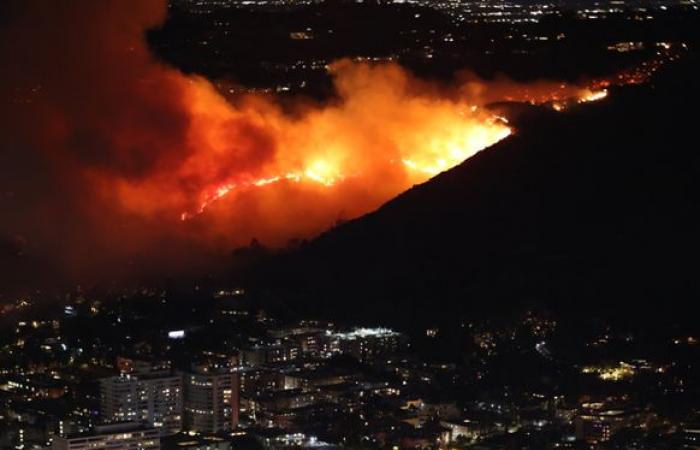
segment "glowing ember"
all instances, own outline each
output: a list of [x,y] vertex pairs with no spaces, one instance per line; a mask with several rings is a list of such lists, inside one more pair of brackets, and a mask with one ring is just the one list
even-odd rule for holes
[[609,92],[605,89],[604,89],[596,91],[592,91],[582,96],[579,100],[581,102],[591,102],[601,100],[607,97]]

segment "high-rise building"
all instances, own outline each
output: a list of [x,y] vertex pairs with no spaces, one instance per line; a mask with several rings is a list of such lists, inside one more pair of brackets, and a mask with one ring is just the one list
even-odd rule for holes
[[201,368],[185,375],[185,415],[186,425],[189,430],[205,433],[214,433],[222,431],[230,431],[238,427],[239,403],[239,388],[238,375],[229,368],[218,369],[206,368]]
[[96,427],[94,432],[66,437],[54,437],[51,450],[160,450],[160,431],[152,427],[145,427],[135,423],[120,423],[116,424],[104,425]]
[[183,422],[182,414],[183,400],[182,378],[181,374],[172,372],[168,366],[141,366],[136,370],[100,380],[100,408],[102,421],[107,423],[124,422],[142,422],[158,429],[162,435],[174,434],[182,430]]

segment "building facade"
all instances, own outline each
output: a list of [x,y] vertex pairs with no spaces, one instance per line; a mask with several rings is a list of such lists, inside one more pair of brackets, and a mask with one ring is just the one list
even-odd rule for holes
[[93,433],[77,435],[66,437],[55,437],[52,443],[52,450],[160,450],[160,430],[152,427],[143,427],[135,423],[123,423],[119,424],[114,424],[98,426]]
[[160,372],[134,372],[106,378],[100,380],[100,409],[102,421],[106,423],[125,422],[142,422],[160,430],[161,435],[175,434],[183,429],[183,399],[182,378],[181,374],[168,371]]
[[188,430],[204,433],[214,433],[233,430],[238,427],[239,411],[239,390],[238,375],[230,370],[208,372],[203,370],[193,373],[185,374],[184,390],[185,394],[185,414],[186,426]]

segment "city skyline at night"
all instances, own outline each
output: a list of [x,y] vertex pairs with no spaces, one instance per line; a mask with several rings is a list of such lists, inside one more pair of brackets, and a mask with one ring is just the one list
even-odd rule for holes
[[0,450],[462,449],[467,450],[691,450],[700,448],[700,331],[693,307],[700,292],[695,260],[700,249],[700,158],[697,147],[699,11],[695,0],[490,1],[214,0],[10,0],[0,3],[0,262]]

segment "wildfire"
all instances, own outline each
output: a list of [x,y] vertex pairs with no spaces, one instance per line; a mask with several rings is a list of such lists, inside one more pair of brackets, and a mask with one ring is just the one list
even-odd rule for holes
[[[254,92],[225,99],[208,80],[169,67],[152,54],[144,38],[144,31],[158,26],[168,16],[166,0],[121,0],[52,2],[22,1],[34,14],[17,14],[18,26],[3,27],[3,60],[19,62],[6,69],[4,86],[13,102],[0,104],[12,161],[19,161],[40,183],[16,195],[32,205],[40,198],[52,199],[17,215],[8,227],[8,236],[25,229],[34,241],[53,244],[59,256],[86,255],[78,265],[93,266],[94,255],[121,256],[130,261],[133,254],[155,254],[168,249],[164,242],[182,244],[185,249],[228,249],[256,238],[272,246],[315,235],[337,221],[366,214],[407,189],[457,165],[516,131],[488,106],[507,101],[544,105],[560,111],[576,104],[604,99],[614,85],[643,82],[678,53],[676,45],[658,47],[659,56],[641,66],[604,79],[578,84],[551,82],[516,83],[510,80],[461,79],[449,87],[417,79],[397,64],[343,60],[329,66],[335,89],[334,99],[321,103],[280,99]],[[61,227],[34,220],[57,208],[61,204]],[[20,186],[29,177],[20,172],[10,174]],[[55,240],[57,228],[67,239]],[[71,55],[68,59],[56,60],[55,54]],[[64,23],[71,23],[70,33],[66,33]]]
[[308,105],[291,113],[281,110],[274,98],[255,95],[240,97],[234,106],[222,98],[209,82],[200,78],[189,79],[184,93],[190,118],[189,145],[196,148],[178,169],[150,176],[145,183],[122,183],[119,190],[122,204],[138,213],[143,211],[143,205],[170,213],[174,208],[183,223],[202,215],[205,225],[223,234],[234,228],[241,236],[257,236],[273,244],[292,236],[306,236],[322,230],[339,217],[352,218],[370,211],[401,192],[461,163],[478,152],[506,138],[514,132],[506,119],[488,108],[490,104],[507,101],[549,106],[559,112],[577,104],[600,101],[609,96],[609,87],[641,79],[641,73],[594,80],[585,85],[545,82],[523,84],[504,80],[489,82],[478,80],[465,83],[457,92],[442,93],[425,85],[394,63],[375,64],[344,60],[330,66],[339,100],[327,105]]
[[333,176],[326,173],[328,166],[322,162],[318,162],[302,172],[293,172],[282,175],[256,179],[249,182],[237,184],[235,183],[229,183],[218,186],[213,191],[204,194],[202,202],[199,207],[195,212],[183,212],[180,217],[183,221],[190,219],[199,214],[203,213],[210,204],[227,195],[232,191],[239,189],[256,188],[262,187],[285,181],[299,183],[304,181],[312,183],[316,183],[328,187],[333,186],[341,176]]
[[581,97],[579,101],[582,102],[591,102],[601,100],[607,97],[608,96],[608,92],[605,88],[601,90],[595,91],[591,91],[585,95]]
[[[456,121],[447,128],[419,137],[421,143],[397,149],[402,156],[397,162],[390,153],[384,158],[377,158],[376,165],[382,167],[393,166],[393,171],[405,171],[406,179],[413,183],[419,183],[453,167],[480,151],[509,136],[512,131],[504,119],[495,115],[484,120],[476,121],[468,118]],[[303,183],[319,187],[331,189],[349,178],[354,178],[368,175],[372,168],[348,176],[348,170],[343,163],[332,163],[326,160],[316,160],[304,167],[283,174],[264,177],[242,182],[227,181],[204,192],[197,208],[193,211],[181,213],[181,220],[188,220],[205,211],[211,204],[228,195],[240,191],[265,187],[285,182],[298,184]],[[352,148],[340,148],[336,146],[335,151],[341,154],[352,154]],[[405,134],[412,139],[410,131]]]
[[[334,154],[332,159],[317,159],[308,164],[298,163],[288,170],[243,182],[227,180],[201,192],[198,205],[194,210],[182,213],[180,217],[184,221],[204,212],[214,202],[237,192],[283,183],[307,184],[331,190],[350,178],[377,177],[371,166],[392,167],[392,171],[405,171],[401,189],[391,189],[393,195],[412,184],[420,183],[459,164],[475,154],[509,136],[513,131],[505,118],[490,112],[482,106],[498,101],[521,102],[537,105],[547,105],[556,111],[563,111],[575,104],[594,102],[608,98],[610,86],[645,83],[664,63],[678,59],[677,49],[670,44],[661,48],[654,59],[608,78],[594,80],[584,87],[563,83],[536,83],[524,85],[512,83],[467,83],[462,89],[471,105],[430,98],[411,97],[402,92],[395,98],[390,98],[386,129],[379,134],[392,150],[382,155],[372,155],[369,166],[354,172],[347,157],[357,152],[362,157],[368,156],[357,148],[357,142],[338,140],[327,153]],[[345,115],[357,106],[357,100],[362,99],[368,111],[387,100],[384,95],[393,91],[384,84],[396,82],[400,89],[412,82],[403,71],[393,64],[378,66],[346,61],[335,65],[333,70],[337,77],[337,86],[351,107],[331,111]],[[424,117],[413,118],[411,125],[399,130],[393,130],[395,124],[418,102],[427,106],[422,109]],[[341,124],[362,134],[364,124],[340,120]],[[299,151],[303,154],[315,154],[305,145],[301,145]],[[343,91],[349,86],[357,88],[359,84],[361,90]],[[347,130],[335,129],[338,135],[346,134]],[[446,121],[431,120],[446,115]],[[492,89],[495,94],[483,93],[484,89]],[[316,148],[325,144],[319,142],[310,146]],[[320,128],[327,129],[330,124],[322,123]],[[477,99],[481,100],[481,105],[473,104]],[[374,146],[373,141],[363,145]],[[376,82],[378,89],[372,87]]]
[[[218,200],[236,193],[283,183],[304,184],[318,188],[337,189],[338,185],[349,179],[376,178],[376,167],[402,173],[403,187],[395,190],[394,195],[412,184],[420,183],[461,163],[478,152],[508,137],[513,131],[505,118],[476,105],[469,105],[437,99],[408,98],[402,93],[395,98],[387,98],[380,92],[381,102],[391,101],[386,120],[386,129],[380,132],[391,151],[371,155],[370,159],[358,164],[351,156],[366,157],[366,153],[357,148],[358,143],[354,140],[336,139],[323,153],[328,157],[312,159],[324,142],[313,142],[314,130],[304,130],[310,134],[298,144],[300,148],[288,149],[291,154],[311,155],[312,161],[307,164],[298,160],[279,172],[241,181],[235,176],[205,189],[201,192],[197,206],[192,210],[181,213],[181,220],[186,221],[202,213]],[[557,111],[563,110],[571,103],[593,102],[603,99],[608,95],[607,89],[581,88],[560,84],[551,92],[530,87],[505,98],[536,104],[549,104]],[[345,80],[344,76],[355,77],[359,73],[376,77],[379,82],[386,82],[385,77],[399,76],[401,84],[406,84],[406,74],[395,66],[371,66],[353,63],[339,71],[340,83],[352,82],[356,80]],[[314,125],[324,129],[332,127],[336,137],[349,133],[377,132],[375,123],[366,131],[367,124],[332,120],[321,120]],[[402,123],[415,104],[422,104],[420,117],[411,117],[411,126],[394,130],[395,122]],[[352,95],[364,98],[371,104],[377,104],[377,91],[366,88],[364,92],[354,91]],[[322,111],[321,116],[348,115],[350,105],[346,104],[339,110]],[[282,125],[293,135],[297,133],[296,128],[304,128],[304,121]],[[364,145],[373,146],[372,141]]]
[[[455,100],[413,91],[417,81],[395,64],[371,64],[354,61],[342,61],[330,66],[342,102],[338,105],[307,111],[301,120],[291,121],[260,100],[254,101],[252,112],[276,136],[284,141],[284,156],[271,165],[266,165],[263,175],[241,179],[240,170],[234,169],[234,174],[219,181],[214,180],[201,189],[195,206],[180,215],[182,220],[188,220],[202,213],[218,200],[258,188],[274,189],[273,185],[296,185],[330,193],[343,190],[347,184],[360,183],[375,185],[383,180],[387,185],[378,196],[368,195],[365,206],[354,210],[354,214],[363,213],[413,184],[420,183],[461,163],[478,152],[506,138],[514,131],[506,119],[490,111],[486,106],[492,103],[507,101],[549,106],[556,111],[563,111],[577,104],[600,101],[608,97],[610,86],[645,83],[666,61],[675,60],[678,56],[676,45],[661,48],[655,58],[637,67],[581,85],[554,82],[516,83],[505,80],[490,82],[472,80],[462,85]],[[229,106],[216,106],[217,116],[229,114]],[[222,121],[220,117],[215,117],[214,122]]]

